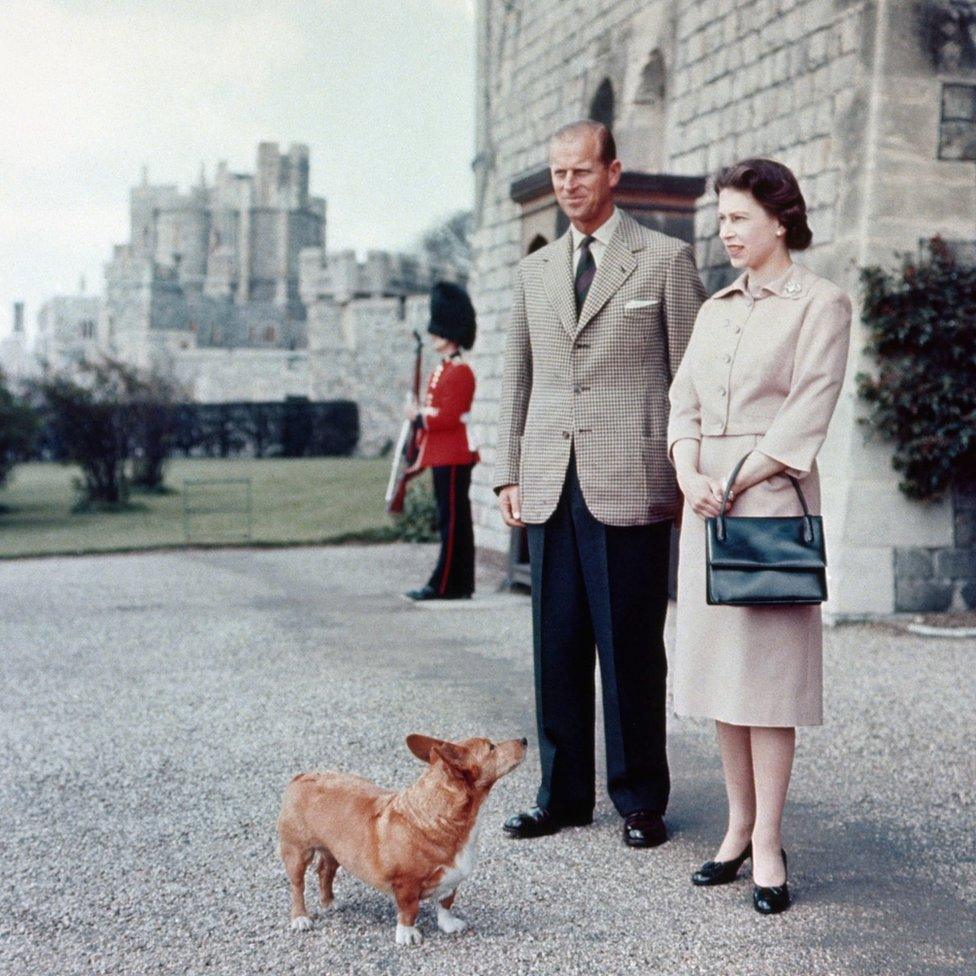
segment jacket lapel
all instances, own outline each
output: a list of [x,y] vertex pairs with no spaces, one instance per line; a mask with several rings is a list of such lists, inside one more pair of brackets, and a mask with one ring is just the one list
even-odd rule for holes
[[551,302],[557,311],[562,325],[569,336],[574,336],[577,329],[576,305],[572,269],[572,235],[568,230],[561,240],[561,246],[554,249],[553,257],[547,258],[543,274],[544,287]]
[[636,268],[638,262],[633,252],[643,247],[639,235],[635,233],[637,223],[625,213],[621,212],[617,228],[607,246],[585,301],[579,318],[578,331],[586,327]]

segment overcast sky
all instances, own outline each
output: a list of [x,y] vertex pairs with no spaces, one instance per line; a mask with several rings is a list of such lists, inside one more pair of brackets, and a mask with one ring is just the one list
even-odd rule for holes
[[10,332],[12,301],[24,299],[31,330],[40,302],[52,294],[74,292],[85,274],[89,292],[101,292],[103,266],[114,244],[127,240],[128,192],[147,163],[151,181],[187,185],[197,182],[202,162],[210,179],[218,161],[225,158],[232,170],[253,172],[258,141],[309,144],[312,192],[328,199],[328,248],[407,248],[435,220],[471,204],[474,113],[474,0],[3,0],[0,46],[0,337]]

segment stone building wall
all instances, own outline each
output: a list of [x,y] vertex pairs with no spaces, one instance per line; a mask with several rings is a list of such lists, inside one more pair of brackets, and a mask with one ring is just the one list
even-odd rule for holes
[[[189,401],[199,403],[249,402],[277,402],[289,396],[309,396],[309,358],[306,350],[257,349],[218,349],[206,348],[172,351],[169,361],[170,371],[186,392]],[[166,361],[166,354],[160,349],[160,359]],[[321,399],[334,399],[335,394]]]
[[90,358],[99,348],[101,340],[99,329],[101,301],[98,296],[85,295],[55,296],[44,303],[38,313],[34,349],[36,357],[53,369],[69,368],[83,359]]
[[312,250],[302,253],[302,296],[308,310],[309,387],[311,399],[347,398],[358,402],[360,414],[360,439],[357,452],[370,457],[380,453],[396,441],[403,419],[403,404],[412,384],[416,345],[413,333],[415,329],[424,340],[423,383],[433,364],[426,328],[429,320],[429,279],[400,275],[402,261],[375,252],[363,264],[357,263],[354,255],[335,255],[326,260],[322,252]]
[[[477,226],[474,292],[481,330],[474,360],[479,380],[473,427],[484,448],[473,486],[479,548],[504,553],[510,540],[497,515],[490,485],[505,328],[515,265],[521,256],[519,213],[508,192],[513,181],[545,164],[547,137],[559,125],[580,117],[611,118],[625,169],[693,176],[710,174],[719,166],[749,155],[772,155],[795,169],[808,200],[816,245],[799,260],[858,295],[858,266],[893,263],[895,252],[914,251],[920,239],[939,233],[956,242],[976,237],[976,185],[972,163],[957,158],[968,143],[963,121],[946,135],[943,85],[973,83],[976,67],[963,4],[939,0],[610,0],[582,8],[552,0],[480,0],[478,7],[478,147],[474,164]],[[895,579],[910,550],[939,551],[956,548],[954,502],[920,506],[901,497],[885,445],[864,443],[853,386],[853,374],[872,365],[863,359],[864,334],[856,322],[847,384],[821,458],[831,566],[832,613],[846,617],[908,608]],[[697,256],[707,288],[713,292],[730,277],[715,231],[714,201],[708,192],[700,201],[696,222]]]

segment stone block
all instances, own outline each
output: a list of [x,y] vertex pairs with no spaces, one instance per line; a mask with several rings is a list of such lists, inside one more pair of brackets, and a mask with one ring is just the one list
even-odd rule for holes
[[932,579],[934,572],[934,561],[932,551],[919,548],[897,548],[895,552],[895,578],[901,580],[912,579]]
[[886,548],[852,550],[831,543],[828,538],[828,590],[829,598],[826,610],[836,617],[862,616],[866,614],[886,614],[892,612],[894,587],[892,552]]
[[955,548],[938,551],[935,555],[935,575],[941,578],[955,580],[976,580],[976,547],[971,548]]
[[961,547],[976,546],[976,513],[968,512],[961,512],[957,511],[954,518],[955,528],[955,545]]
[[[908,500],[898,489],[893,476],[888,480],[879,480],[889,475],[886,469],[888,462],[885,457],[878,469],[880,477],[878,481],[856,478],[852,481],[843,533],[846,543],[856,546],[876,546],[880,544],[909,547],[914,546],[940,548],[953,546],[953,529],[951,507],[946,503],[922,504]],[[851,461],[853,470],[869,471],[873,452],[866,450]]]
[[965,482],[954,486],[953,492],[953,504],[956,512],[976,512],[976,482]]
[[900,612],[943,612],[949,609],[953,595],[953,587],[950,583],[921,580],[895,580],[895,611]]

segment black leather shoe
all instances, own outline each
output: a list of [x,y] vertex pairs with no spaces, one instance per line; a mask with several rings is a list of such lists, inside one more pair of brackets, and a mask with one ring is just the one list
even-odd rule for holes
[[662,816],[654,812],[643,810],[638,810],[626,816],[624,820],[623,831],[623,840],[627,846],[640,848],[655,847],[661,845],[668,839],[667,832]]
[[536,806],[527,811],[518,813],[506,820],[503,826],[503,830],[508,836],[518,839],[528,839],[551,835],[568,826],[585,826],[592,823],[592,815],[568,818],[556,816],[546,809]]
[[409,591],[404,595],[409,599],[416,601],[439,600],[466,599],[470,599],[473,594],[438,594],[434,588],[428,585],[418,589]]
[[[791,901],[787,880],[782,885],[774,886],[753,886],[753,903],[756,911],[766,915],[776,914],[784,911],[789,908]],[[782,853],[785,873],[787,867],[787,859],[785,849]]]
[[736,880],[738,872],[745,860],[751,857],[752,850],[750,842],[739,856],[732,860],[726,861],[717,861],[711,860],[704,863],[691,877],[692,883],[697,886],[713,886],[729,883]]

